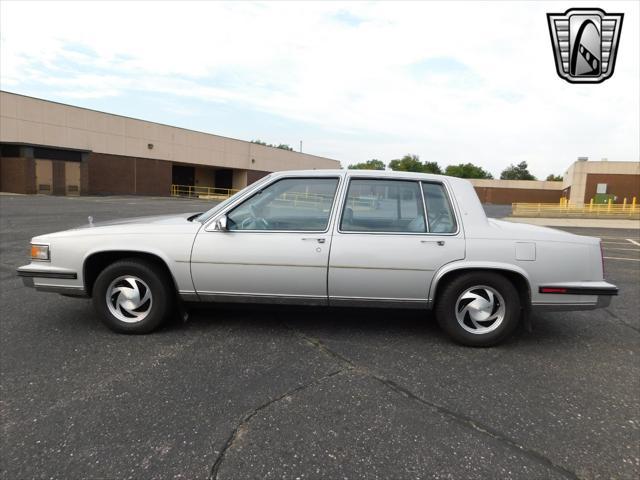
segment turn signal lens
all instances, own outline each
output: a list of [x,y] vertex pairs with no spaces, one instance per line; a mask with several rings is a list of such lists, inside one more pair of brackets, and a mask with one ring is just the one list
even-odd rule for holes
[[41,245],[31,244],[31,258],[37,260],[50,260],[49,251],[49,245]]

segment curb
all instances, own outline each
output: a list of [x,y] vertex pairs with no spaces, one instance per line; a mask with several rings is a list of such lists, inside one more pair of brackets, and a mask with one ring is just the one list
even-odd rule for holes
[[587,219],[565,218],[550,218],[528,217],[505,217],[500,220],[516,223],[524,223],[534,225],[557,227],[574,227],[597,228],[626,229],[635,229],[640,230],[640,220],[603,219]]

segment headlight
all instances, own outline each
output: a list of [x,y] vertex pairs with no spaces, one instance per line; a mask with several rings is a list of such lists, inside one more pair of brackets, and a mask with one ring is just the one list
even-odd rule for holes
[[31,258],[34,260],[50,260],[50,254],[48,245],[43,245],[31,244]]

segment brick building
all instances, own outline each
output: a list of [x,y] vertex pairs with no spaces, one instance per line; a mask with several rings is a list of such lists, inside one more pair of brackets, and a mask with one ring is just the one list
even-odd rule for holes
[[[93,195],[123,194],[168,195],[172,184],[235,189],[242,188],[272,171],[302,169],[339,168],[339,161],[312,155],[279,149],[234,139],[96,111],[0,91],[0,192],[70,195],[88,194]],[[640,201],[640,162],[588,161],[584,157],[572,164],[565,173],[563,182],[471,179],[482,203],[509,204],[514,202],[557,203],[564,197],[574,204],[588,203],[598,192],[610,195],[618,202],[635,197]]]
[[563,197],[568,198],[570,203],[579,205],[589,203],[591,199],[595,199],[597,194],[610,196],[615,203],[622,203],[625,197],[629,203],[635,197],[640,203],[640,162],[598,161],[590,161],[585,157],[581,157],[568,168],[563,177]]
[[339,161],[303,153],[274,148],[239,140],[62,104],[1,91],[0,96],[0,191],[19,193],[38,193],[63,195],[96,194],[100,195],[119,194],[168,195],[172,184],[240,189],[272,171],[301,169],[339,168]]

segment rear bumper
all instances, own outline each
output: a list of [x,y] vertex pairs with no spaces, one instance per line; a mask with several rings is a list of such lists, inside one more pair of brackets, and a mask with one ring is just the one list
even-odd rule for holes
[[[618,288],[614,285],[610,284],[595,286],[577,286],[573,285],[561,286],[556,285],[550,286],[539,286],[539,293],[544,294],[584,295],[613,296],[618,295]],[[598,282],[602,284],[607,282]]]
[[546,311],[557,311],[590,310],[604,308],[610,305],[612,297],[618,295],[619,290],[615,285],[602,281],[597,282],[574,282],[559,284],[546,284],[538,287],[538,301],[532,304],[532,309]]

